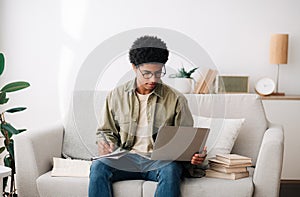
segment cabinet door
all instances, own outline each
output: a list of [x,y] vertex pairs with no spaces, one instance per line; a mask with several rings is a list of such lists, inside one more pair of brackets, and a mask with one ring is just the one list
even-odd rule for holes
[[281,179],[290,180],[300,180],[300,152],[299,154],[300,148],[300,100],[263,100],[263,104],[265,108],[266,114],[269,121],[283,125],[284,129],[285,142],[284,147],[284,156],[282,176]]

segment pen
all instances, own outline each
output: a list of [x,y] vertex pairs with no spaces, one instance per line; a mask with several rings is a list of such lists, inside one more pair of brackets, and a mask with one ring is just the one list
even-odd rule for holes
[[203,149],[199,154],[200,157],[205,157],[207,154],[207,150],[205,149]]
[[[105,144],[110,147],[110,145],[104,133],[102,132],[104,131],[99,131],[100,135],[101,135],[103,140],[104,140]],[[99,156],[94,156],[96,157],[92,157],[91,160],[91,161],[96,160],[100,158]]]
[[104,131],[99,131],[105,143],[110,147],[110,145],[106,137],[103,132]]

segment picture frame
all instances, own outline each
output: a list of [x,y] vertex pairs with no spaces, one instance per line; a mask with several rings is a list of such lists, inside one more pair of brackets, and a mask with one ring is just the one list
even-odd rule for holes
[[241,76],[223,75],[218,75],[217,78],[216,92],[219,93],[249,93],[249,76]]

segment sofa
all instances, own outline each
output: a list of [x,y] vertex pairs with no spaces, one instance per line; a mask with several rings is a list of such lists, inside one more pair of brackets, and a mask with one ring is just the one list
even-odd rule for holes
[[[258,95],[254,94],[185,94],[190,108],[193,115],[198,115],[215,118],[229,118],[234,119],[241,118],[245,119],[231,152],[252,158],[253,167],[249,168],[250,175],[249,177],[236,180],[230,180],[204,177],[200,178],[186,178],[182,181],[181,189],[182,196],[189,197],[215,197],[219,196],[226,197],[244,197],[248,196],[263,197],[274,197],[279,195],[281,172],[283,159],[284,137],[283,128],[268,121],[265,114],[261,99]],[[31,197],[35,196],[50,197],[78,197],[88,196],[88,187],[89,181],[88,177],[55,177],[51,176],[51,172],[53,165],[53,157],[70,157],[80,159],[89,159],[84,157],[84,151],[91,152],[95,151],[95,133],[97,125],[96,119],[99,118],[99,114],[93,118],[85,117],[92,111],[86,111],[82,114],[76,115],[76,111],[80,110],[73,106],[69,112],[73,117],[64,119],[61,123],[57,123],[50,127],[24,132],[15,137],[15,147],[17,191],[20,197]],[[153,196],[156,188],[156,183],[151,181],[137,180],[115,182],[113,185],[114,197],[121,197],[129,196],[133,197],[144,197]],[[92,93],[88,93],[84,96],[78,96],[78,102],[83,105],[88,103],[86,99],[90,98]],[[74,122],[82,120],[87,121],[86,125],[78,125],[74,128]],[[105,95],[100,93],[100,97],[96,99],[97,102],[103,103]],[[77,131],[77,136],[73,135],[75,129],[82,131],[81,127],[85,127],[84,135]],[[92,108],[96,111],[100,110],[101,106],[95,107],[93,103]],[[84,142],[85,147],[81,147],[80,142]],[[83,110],[88,110],[89,106],[85,106]]]

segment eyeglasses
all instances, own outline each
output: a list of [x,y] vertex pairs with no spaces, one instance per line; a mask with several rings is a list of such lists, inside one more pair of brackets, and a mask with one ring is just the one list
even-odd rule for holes
[[159,71],[153,72],[155,73],[148,71],[143,72],[140,70],[140,66],[138,66],[138,68],[141,73],[143,77],[143,78],[148,79],[150,79],[154,74],[155,78],[160,78],[164,76],[165,76],[166,72],[165,66],[163,66],[164,72]]

